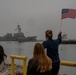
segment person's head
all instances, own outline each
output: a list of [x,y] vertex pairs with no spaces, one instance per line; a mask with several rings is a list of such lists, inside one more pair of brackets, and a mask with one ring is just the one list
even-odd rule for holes
[[0,44],[0,52],[3,53],[4,53],[4,50],[2,46]]
[[4,55],[5,55],[3,47],[0,45],[0,65],[3,60],[4,62]]
[[7,56],[4,51],[4,49],[0,44],[0,54],[1,52],[4,56],[8,57]]
[[44,46],[43,48],[42,44],[38,43],[36,43],[34,47],[34,51],[33,56],[38,56],[45,55]]
[[49,39],[51,40],[53,36],[53,34],[52,30],[48,30],[45,32],[45,36],[46,40],[50,40]]
[[52,67],[52,62],[50,58],[46,55],[43,45],[39,43],[36,43],[34,47],[33,58],[34,59],[38,61],[38,66],[37,70],[41,70],[39,71],[42,72],[49,71]]

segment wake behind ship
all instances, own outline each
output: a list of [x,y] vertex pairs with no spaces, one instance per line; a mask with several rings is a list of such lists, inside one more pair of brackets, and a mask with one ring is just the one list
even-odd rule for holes
[[21,30],[21,29],[20,25],[17,25],[17,29],[16,27],[17,33],[13,33],[15,34],[13,36],[12,33],[7,33],[6,35],[2,36],[0,36],[0,41],[12,41],[25,42],[32,42],[37,40],[37,38],[36,40],[37,36],[27,36],[27,38]]

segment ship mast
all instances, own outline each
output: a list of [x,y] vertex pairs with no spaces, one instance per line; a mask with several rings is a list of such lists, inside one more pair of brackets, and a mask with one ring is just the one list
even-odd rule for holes
[[17,25],[18,33],[21,33],[21,29],[20,25]]
[[17,33],[21,33],[21,27],[18,23],[17,25],[17,26],[16,30],[19,32]]

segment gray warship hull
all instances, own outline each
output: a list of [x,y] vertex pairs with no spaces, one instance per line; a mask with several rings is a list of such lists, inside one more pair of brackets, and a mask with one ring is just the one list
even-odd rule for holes
[[8,33],[2,37],[1,35],[0,40],[1,41],[14,41],[23,42],[27,42],[32,41],[30,42],[36,41],[37,36],[27,36],[27,38],[21,30],[20,24],[19,26],[18,24],[16,30],[18,30],[18,32],[13,34],[12,36],[12,33]]
[[4,37],[0,37],[0,41],[12,41],[25,42],[31,42],[36,41],[37,36],[36,38],[36,36],[33,36],[29,37],[20,37],[16,38],[18,37],[14,38],[16,37],[10,37],[12,38],[8,37],[9,38]]

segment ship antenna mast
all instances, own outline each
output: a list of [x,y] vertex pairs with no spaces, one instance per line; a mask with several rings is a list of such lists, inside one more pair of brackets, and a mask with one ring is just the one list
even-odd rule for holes
[[21,33],[21,28],[19,24],[17,22],[17,27],[18,33]]

